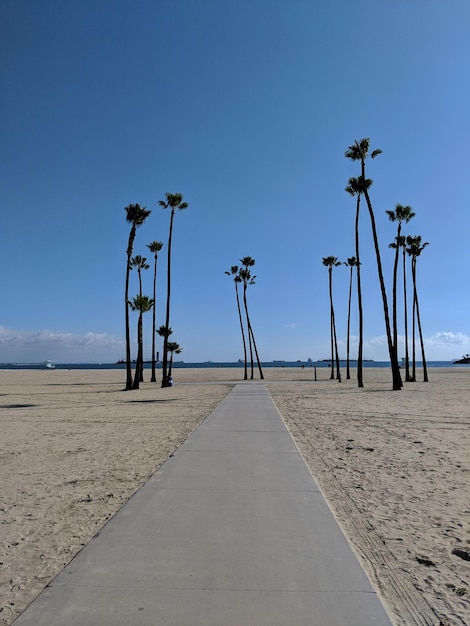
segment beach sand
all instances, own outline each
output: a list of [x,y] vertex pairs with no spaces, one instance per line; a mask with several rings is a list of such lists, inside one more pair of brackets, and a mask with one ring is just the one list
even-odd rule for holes
[[[419,624],[470,625],[470,471],[470,368],[429,370],[430,383],[407,383],[401,391],[391,391],[391,375],[387,369],[364,369],[365,388],[358,390],[356,380],[338,382],[326,380],[309,385],[277,385],[270,388],[271,395],[312,472],[371,579],[380,593],[395,623],[401,626]],[[419,370],[418,381],[423,377]]]
[[[470,513],[470,368],[430,369],[430,382],[407,384],[401,392],[392,392],[390,370],[367,368],[364,372],[365,389],[358,389],[354,379],[340,383],[329,380],[329,369],[317,369],[318,381],[313,381],[313,368],[265,368],[266,386],[311,470],[397,626],[470,624]],[[74,555],[175,450],[243,376],[240,368],[175,369],[175,386],[166,390],[146,381],[137,391],[122,392],[125,371],[111,370],[0,371],[0,417],[2,434],[0,448],[0,625],[8,626]]]

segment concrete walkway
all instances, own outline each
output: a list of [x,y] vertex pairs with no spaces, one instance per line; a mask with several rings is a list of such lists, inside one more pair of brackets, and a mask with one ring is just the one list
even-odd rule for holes
[[15,626],[391,626],[391,622],[315,483],[263,384],[244,383],[237,385],[195,432],[53,581],[15,622]]

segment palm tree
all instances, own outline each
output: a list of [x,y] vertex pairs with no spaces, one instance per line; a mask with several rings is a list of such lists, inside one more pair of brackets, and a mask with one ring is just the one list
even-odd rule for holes
[[412,380],[416,382],[416,370],[415,347],[415,315],[418,325],[418,329],[422,356],[423,372],[423,381],[428,382],[427,366],[425,356],[424,343],[423,339],[417,290],[416,273],[416,262],[421,253],[428,244],[428,242],[421,244],[421,236],[407,236],[407,251],[411,258],[411,262],[413,286],[413,373]]
[[169,366],[169,371],[168,376],[171,377],[172,375],[172,370],[173,358],[174,354],[179,354],[183,351],[183,347],[182,349],[177,342],[168,342],[167,344],[168,350],[171,354]]
[[[170,323],[170,303],[171,281],[171,253],[174,215],[177,209],[182,210],[188,208],[188,203],[184,202],[182,194],[178,193],[165,193],[166,201],[161,200],[157,203],[165,209],[169,208],[171,209],[167,256],[167,292],[166,311],[165,326],[168,330]],[[168,332],[164,337],[162,371],[162,387],[167,387],[167,380],[168,350],[167,346],[168,340]]]
[[163,246],[163,242],[154,241],[147,245],[150,251],[150,252],[154,254],[154,264],[153,287],[153,299],[155,303],[153,308],[152,331],[152,365],[151,382],[156,382],[156,350],[155,346],[156,338],[156,286],[157,268],[158,254],[161,250]]
[[410,383],[409,362],[408,330],[408,318],[407,295],[406,266],[406,237],[400,234],[399,238],[395,237],[395,241],[389,244],[389,248],[397,250],[402,249],[402,260],[403,282],[404,296],[403,300],[404,304],[404,327],[405,341],[404,339],[405,347],[405,381]]
[[226,271],[225,274],[229,276],[231,275],[234,276],[234,280],[236,295],[237,306],[241,331],[243,344],[244,356],[244,380],[248,380],[247,365],[247,354],[245,334],[244,329],[241,310],[240,303],[239,299],[238,286],[242,281],[239,275],[239,269],[237,265],[231,266],[230,271]]
[[[138,273],[139,287],[139,294],[142,298],[142,276],[141,274],[142,270],[147,270],[150,266],[145,262],[148,260],[140,255],[137,255],[131,259],[131,267],[136,268]],[[140,337],[141,343],[138,347],[138,356],[136,360],[136,368],[134,380],[134,389],[135,387],[135,379],[138,378],[139,382],[143,382],[143,328]]]
[[129,303],[129,280],[131,268],[131,260],[136,232],[136,229],[143,224],[151,212],[144,207],[138,204],[131,204],[125,207],[126,215],[126,221],[131,224],[131,229],[129,234],[127,250],[126,276],[125,283],[125,311],[126,355],[126,390],[132,389],[133,384],[132,378],[131,359],[130,336]]
[[154,301],[147,296],[143,295],[137,295],[129,304],[133,311],[139,311],[138,324],[138,354],[136,362],[136,373],[134,378],[133,389],[138,389],[141,381],[139,373],[140,371],[140,365],[143,361],[143,314],[151,309],[154,305]]
[[255,260],[248,256],[247,256],[239,260],[244,267],[240,269],[239,274],[240,278],[243,283],[244,291],[244,303],[247,322],[248,334],[250,351],[251,361],[251,379],[253,379],[253,363],[252,344],[255,351],[260,378],[264,379],[263,373],[259,357],[255,339],[248,311],[247,298],[247,286],[255,284],[256,276],[252,276],[249,268],[255,265]]
[[173,331],[172,331],[171,327],[167,329],[166,325],[161,325],[156,331],[159,336],[163,338],[164,342],[163,341],[163,345],[165,345],[165,339],[166,337],[166,342],[168,345],[168,338],[172,335]]
[[358,387],[363,388],[363,317],[362,296],[360,266],[359,237],[359,228],[360,206],[361,195],[365,188],[369,188],[372,183],[371,179],[365,179],[361,176],[357,178],[350,178],[345,191],[352,196],[356,196],[355,238],[356,255],[358,306],[358,317],[359,337],[358,346],[357,373]]
[[397,243],[402,248],[402,263],[403,279],[404,301],[404,320],[405,342],[405,380],[410,383],[409,360],[409,351],[408,328],[408,324],[407,283],[406,260],[407,253],[406,250],[406,236],[401,235]]
[[[410,206],[404,206],[400,204],[396,204],[395,210],[386,210],[386,213],[391,221],[397,223],[397,234],[395,240],[389,247],[395,249],[395,255],[393,271],[393,276],[392,299],[393,297],[392,308],[393,338],[393,344],[395,356],[398,363],[398,333],[397,310],[397,282],[400,244],[402,225],[404,223],[408,223],[415,215]],[[405,374],[405,380],[408,380],[409,377]]]
[[[362,192],[366,200],[369,212],[376,255],[377,266],[383,304],[385,322],[389,354],[391,363],[393,386],[393,390],[400,390],[402,387],[402,383],[398,360],[395,355],[390,324],[389,313],[386,290],[383,275],[381,259],[374,214],[368,190],[372,181],[367,186],[364,181],[367,181],[365,173],[365,161],[369,154],[370,139],[366,138],[355,142],[345,153],[346,157],[354,161],[361,161],[361,174],[363,187]],[[370,156],[374,158],[379,155],[382,151],[378,149],[373,151]]]
[[336,369],[338,382],[341,382],[341,377],[337,341],[334,311],[332,285],[332,268],[341,265],[341,262],[335,256],[330,256],[322,259],[322,262],[324,266],[328,267],[329,277],[329,287],[330,309],[330,331],[331,339],[330,337],[331,345],[331,372],[330,379],[334,379],[334,364],[336,360]]
[[344,265],[348,266],[350,269],[349,294],[348,299],[348,307],[347,330],[347,364],[346,377],[349,381],[350,377],[350,327],[351,305],[352,290],[353,274],[353,270],[357,265],[357,260],[355,256],[354,256],[347,259],[347,262],[344,262]]

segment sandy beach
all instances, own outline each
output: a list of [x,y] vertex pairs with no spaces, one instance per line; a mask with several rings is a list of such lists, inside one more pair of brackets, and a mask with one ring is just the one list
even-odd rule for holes
[[[392,392],[389,369],[365,369],[365,389],[358,389],[355,381],[331,382],[328,369],[318,370],[316,382],[311,368],[266,368],[265,375],[268,390],[331,507],[397,625],[470,625],[470,368],[430,369],[430,383],[407,384],[401,392]],[[0,414],[2,435],[0,447],[1,514],[0,565],[0,625],[8,626],[61,569],[143,483],[160,466],[242,378],[242,369],[215,368],[175,370],[175,386],[166,390],[146,381],[140,390],[123,392],[124,371],[108,370],[0,371]]]

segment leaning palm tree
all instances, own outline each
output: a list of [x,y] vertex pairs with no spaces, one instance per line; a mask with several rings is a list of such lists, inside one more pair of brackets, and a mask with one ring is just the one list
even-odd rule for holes
[[245,311],[246,315],[251,359],[251,379],[253,379],[253,365],[252,344],[255,351],[260,378],[264,380],[264,377],[260,361],[256,343],[248,311],[247,298],[247,286],[255,284],[256,276],[252,276],[249,268],[255,265],[255,260],[248,256],[241,258],[240,261],[243,266],[239,271],[239,275],[243,284],[244,292],[243,291]]
[[353,270],[357,265],[357,260],[355,256],[346,259],[348,261],[343,264],[350,268],[349,292],[348,299],[348,305],[347,328],[347,350],[346,373],[346,377],[349,381],[350,377],[350,326],[351,308],[352,290],[353,274]]
[[[386,290],[383,275],[379,244],[375,222],[375,218],[369,194],[368,187],[371,183],[367,187],[364,183],[367,181],[365,173],[365,161],[369,154],[370,139],[366,138],[355,142],[345,153],[346,158],[355,161],[360,161],[361,165],[361,175],[364,187],[362,192],[366,200],[369,212],[376,255],[377,267],[382,297],[387,339],[392,371],[393,390],[400,390],[402,387],[402,383],[398,360],[395,355],[391,330]],[[382,151],[378,149],[373,151],[370,156],[374,158],[379,155]]]
[[169,342],[167,343],[168,351],[169,351],[171,356],[170,357],[168,375],[170,377],[172,376],[172,372],[173,358],[174,354],[180,354],[183,350],[177,342]]
[[126,390],[132,389],[133,384],[131,362],[130,333],[129,306],[129,280],[131,268],[131,260],[136,232],[136,229],[143,224],[151,212],[144,207],[138,204],[131,204],[125,207],[126,215],[126,221],[131,224],[131,229],[129,234],[127,250],[126,276],[125,283],[125,322],[126,344]]
[[129,303],[132,311],[138,311],[139,315],[138,320],[138,354],[136,362],[136,373],[134,378],[133,389],[139,389],[140,382],[141,382],[139,374],[139,363],[143,363],[143,314],[151,309],[154,305],[154,301],[146,295],[138,295]]
[[330,332],[331,354],[331,372],[330,379],[334,379],[334,367],[336,361],[336,375],[339,383],[341,381],[341,377],[336,330],[334,308],[333,301],[332,278],[332,269],[341,265],[341,263],[335,256],[329,256],[322,259],[322,262],[324,266],[328,267],[329,277],[329,287],[330,309]]
[[414,321],[416,316],[421,348],[423,372],[423,381],[428,382],[427,366],[426,362],[420,315],[416,277],[416,262],[421,253],[428,244],[429,242],[421,243],[421,236],[407,236],[407,251],[411,258],[411,263],[413,286],[413,375],[412,380],[416,381],[415,337],[415,326]]
[[154,255],[154,264],[153,287],[153,299],[155,303],[153,308],[152,331],[152,365],[151,382],[156,382],[156,349],[155,345],[156,339],[156,288],[157,268],[158,254],[161,250],[163,246],[162,242],[155,241],[146,245],[149,249]]
[[[139,294],[142,298],[142,277],[141,272],[150,268],[150,266],[146,263],[147,259],[141,255],[137,255],[131,259],[131,267],[136,268],[138,273],[139,287]],[[138,358],[136,360],[136,367],[134,379],[134,389],[135,387],[135,379],[138,378],[139,382],[143,382],[143,330],[142,328],[140,339],[142,343],[141,345],[139,344]]]
[[355,236],[356,257],[358,305],[358,346],[357,369],[357,379],[359,388],[363,388],[363,318],[362,295],[360,265],[359,234],[360,200],[364,189],[368,189],[373,182],[369,179],[365,179],[361,176],[357,178],[350,178],[345,191],[352,196],[356,196]]
[[[161,200],[157,203],[165,209],[171,208],[167,256],[167,283],[166,306],[166,310],[165,327],[168,329],[170,325],[170,304],[171,282],[171,251],[172,245],[173,223],[174,217],[176,210],[183,210],[188,208],[188,203],[184,202],[182,194],[178,193],[165,193],[166,200]],[[164,337],[162,371],[162,387],[167,387],[168,347],[167,349],[168,338],[167,333]]]
[[240,304],[238,289],[238,285],[242,282],[242,280],[239,275],[239,269],[237,265],[231,266],[230,271],[226,271],[225,274],[229,276],[231,275],[234,276],[234,280],[236,295],[237,306],[241,331],[242,337],[244,356],[244,380],[248,380],[247,365],[247,352],[245,335]]
[[[395,241],[388,246],[395,249],[395,254],[393,271],[392,302],[393,345],[395,356],[398,363],[398,333],[397,310],[397,284],[400,244],[402,227],[403,223],[408,223],[415,215],[410,206],[404,206],[400,204],[396,204],[395,210],[385,210],[391,222],[397,222],[397,232]],[[405,369],[405,380],[408,380],[407,372]]]

